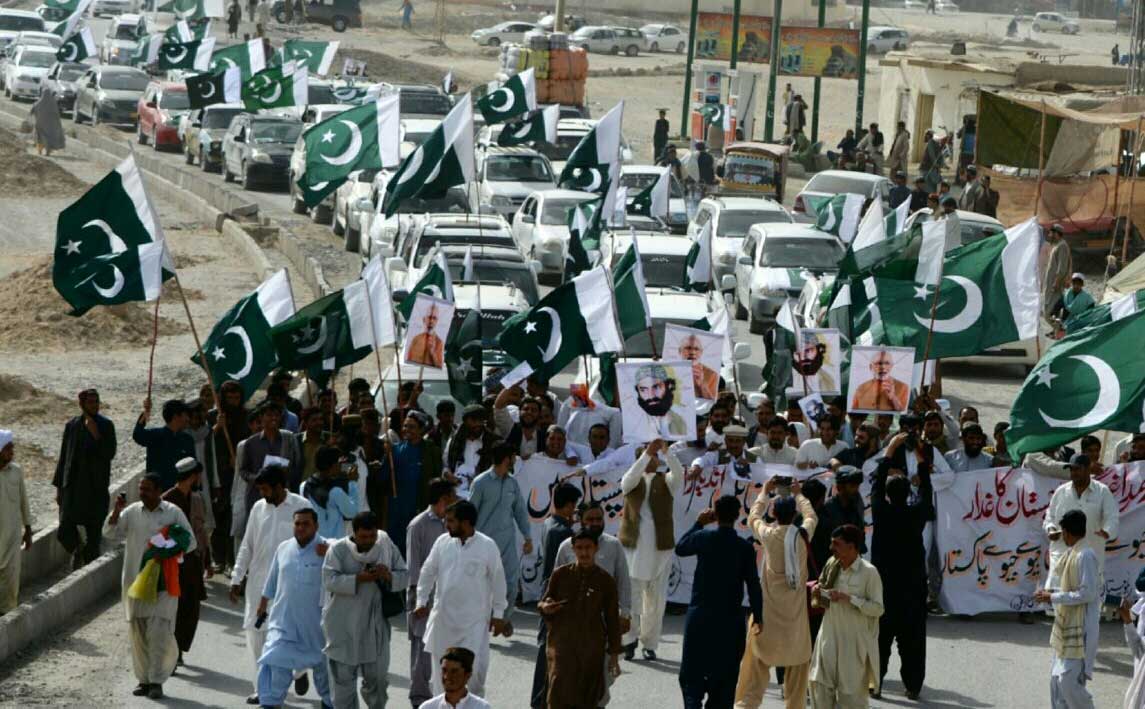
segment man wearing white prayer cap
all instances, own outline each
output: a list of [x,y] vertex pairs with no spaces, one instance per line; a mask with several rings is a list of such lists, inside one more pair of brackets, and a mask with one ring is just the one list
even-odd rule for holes
[[18,605],[21,558],[21,547],[30,548],[32,542],[31,515],[22,469],[13,460],[15,451],[12,431],[0,429],[0,615],[7,613]]

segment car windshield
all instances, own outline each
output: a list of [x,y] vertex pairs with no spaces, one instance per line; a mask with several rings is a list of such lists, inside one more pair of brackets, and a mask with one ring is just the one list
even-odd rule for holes
[[139,36],[139,30],[137,25],[123,24],[119,24],[115,29],[113,36],[114,39],[121,40],[136,40]]
[[760,266],[787,268],[807,268],[813,270],[836,269],[844,253],[843,248],[837,241],[819,238],[779,238],[765,238],[760,259]]
[[545,201],[540,219],[540,224],[556,226],[559,225],[563,226],[568,224],[568,211],[585,200],[563,199],[550,199]]
[[656,34],[660,32],[663,26],[658,24],[649,24],[641,27],[640,29],[642,33],[649,34]]
[[682,255],[670,254],[655,254],[641,253],[641,260],[644,277],[647,287],[681,287],[684,282],[686,256]]
[[435,93],[411,91],[404,91],[399,94],[399,110],[402,115],[422,114],[446,116],[452,108],[450,100],[444,95]]
[[[447,380],[424,379],[420,382],[421,390],[418,396],[418,405],[429,411],[435,411],[437,402],[448,400],[454,401],[451,395],[450,384]],[[387,372],[387,376],[396,378],[391,379],[387,378],[384,385],[385,394],[384,398],[379,392],[375,394],[376,405],[379,410],[383,410],[383,402],[389,403],[398,401],[398,381],[392,368]],[[408,378],[403,381],[410,381]]]
[[790,223],[791,219],[786,213],[780,210],[738,211],[725,211],[720,213],[717,231],[717,236],[724,237],[744,237],[753,224],[764,223]]
[[189,109],[189,100],[187,92],[183,91],[164,91],[159,102],[159,107],[168,110],[185,110]]
[[423,234],[418,240],[416,252],[411,263],[421,263],[427,254],[441,242],[456,244],[472,244],[476,246],[482,245],[508,247],[515,247],[514,242],[507,236],[499,236],[488,233],[480,235],[475,233],[468,235],[451,235],[444,239],[439,236]]
[[[655,173],[637,173],[627,172],[621,174],[620,181],[620,185],[628,188],[628,194],[630,198],[635,197],[637,193],[647,188],[657,180],[659,175]],[[684,196],[682,188],[677,180],[670,179],[670,198],[683,198]]]
[[461,188],[450,188],[444,196],[437,198],[414,197],[403,200],[397,209],[397,213],[404,214],[446,213],[456,214],[469,212],[469,204],[466,192]]
[[596,28],[588,27],[583,27],[572,34],[572,38],[583,39],[590,37],[596,30]]
[[37,17],[30,17],[10,15],[0,15],[0,31],[9,31],[13,32],[24,31],[44,31],[44,26],[43,18]]
[[202,127],[209,129],[227,129],[235,116],[242,112],[240,109],[215,109],[207,112],[202,122]]
[[149,77],[141,72],[137,73],[133,71],[131,72],[113,72],[103,74],[100,79],[100,88],[110,90],[143,91],[146,87],[149,81]]
[[301,133],[303,126],[297,123],[277,122],[259,122],[252,124],[251,143],[295,143]]
[[[505,285],[513,285],[520,291],[530,306],[535,304],[539,298],[536,281],[532,271],[527,265],[521,264],[512,265],[508,264],[501,264],[485,261],[474,261],[475,280],[469,282]],[[463,262],[458,261],[450,263],[451,276],[454,283],[462,282]]]
[[325,84],[309,84],[307,93],[308,103],[312,105],[325,104],[335,104],[340,102],[335,95],[333,87]]
[[805,188],[808,191],[832,194],[854,193],[865,197],[870,196],[872,183],[867,180],[855,179],[842,175],[826,175],[821,173],[814,176],[807,184]]
[[55,54],[48,52],[26,52],[21,55],[19,63],[22,66],[27,67],[44,68],[52,66],[56,61]]
[[583,138],[583,134],[558,134],[557,141],[555,145],[543,142],[536,146],[542,153],[551,160],[562,161],[567,160],[569,156]]
[[64,81],[73,81],[81,76],[85,73],[86,69],[81,67],[65,67],[60,69],[58,76],[59,80]]
[[47,21],[61,21],[66,19],[70,16],[71,11],[65,8],[41,7],[37,12]]
[[491,182],[553,182],[554,178],[546,160],[538,156],[532,155],[495,155],[486,159],[485,180]]
[[[514,311],[502,310],[482,309],[480,321],[480,337],[484,346],[497,346],[497,338],[506,320],[518,313]],[[457,331],[469,310],[458,308],[454,313],[451,328],[451,332]]]

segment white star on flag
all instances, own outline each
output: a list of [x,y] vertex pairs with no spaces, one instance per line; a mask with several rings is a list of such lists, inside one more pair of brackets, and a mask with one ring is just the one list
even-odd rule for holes
[[328,143],[332,142],[335,136],[334,132],[328,129],[322,136],[322,143]]
[[315,332],[314,328],[308,324],[300,331],[301,335],[304,340],[309,340],[314,336]]
[[1037,372],[1036,376],[1038,380],[1037,384],[1046,386],[1048,388],[1052,388],[1052,380],[1058,376],[1058,375],[1051,372],[1048,367],[1047,367]]
[[474,369],[471,359],[464,359],[456,366],[457,371],[467,378],[469,373]]
[[225,359],[225,352],[221,347],[217,347],[212,351],[211,355],[216,362]]
[[525,333],[535,333],[537,328],[536,322],[532,321],[528,321],[524,327]]
[[66,252],[68,255],[80,253],[80,246],[82,242],[75,241],[70,239],[65,246]]
[[929,296],[929,286],[925,284],[914,287],[915,293],[915,298],[919,299],[924,300]]

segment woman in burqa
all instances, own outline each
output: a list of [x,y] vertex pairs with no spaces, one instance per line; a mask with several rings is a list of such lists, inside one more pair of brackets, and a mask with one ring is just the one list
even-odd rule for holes
[[38,154],[45,155],[50,155],[53,150],[62,150],[65,146],[65,138],[56,97],[53,91],[46,89],[32,107],[31,112],[35,142]]

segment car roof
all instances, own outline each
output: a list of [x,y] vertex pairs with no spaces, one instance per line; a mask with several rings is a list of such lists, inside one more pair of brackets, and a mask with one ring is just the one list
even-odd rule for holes
[[647,288],[646,293],[651,317],[659,319],[684,320],[698,320],[707,316],[708,310],[708,299],[705,294],[695,293],[669,288]]
[[553,199],[571,199],[579,201],[587,201],[598,198],[594,194],[576,190],[562,189],[551,189],[547,190],[540,190],[533,193],[529,196],[537,196],[544,200]]
[[[675,255],[686,256],[695,242],[683,235],[657,234],[644,232],[638,234],[638,247],[642,256],[653,255]],[[630,245],[631,241],[628,235],[622,233],[616,237],[616,251],[618,255]]]
[[660,175],[669,168],[663,166],[645,165],[621,165],[621,175],[630,174],[651,174]]
[[884,181],[888,178],[881,175],[855,171],[831,169],[833,170],[825,170],[815,174],[808,181],[809,183],[817,177],[826,176],[838,177],[872,183]]
[[442,119],[428,118],[401,118],[400,122],[407,130],[414,129],[423,129],[433,130],[442,123]]
[[57,55],[57,50],[48,46],[38,45],[24,45],[20,48],[22,54],[32,54],[36,53],[49,54],[53,56]]
[[723,211],[755,211],[778,212],[786,211],[782,205],[770,199],[752,197],[718,196],[704,199],[713,204]]
[[241,110],[245,108],[244,104],[236,102],[237,103],[230,103],[210,104],[202,108],[201,110],[209,112],[214,110],[239,109]]
[[297,124],[301,125],[300,119],[287,115],[271,115],[249,114],[250,121],[253,123],[274,123]]
[[40,17],[35,11],[31,11],[8,9],[0,9],[0,15],[15,16],[33,18],[39,19]]
[[62,68],[73,69],[82,69],[86,71],[91,65],[81,62],[57,62],[56,65]]
[[[494,261],[518,261],[523,262],[524,258],[516,247],[498,244],[473,245],[473,257],[475,261],[485,260]],[[442,250],[448,258],[455,255],[464,256],[469,250],[469,246],[461,244],[442,244]]]
[[138,23],[143,19],[143,15],[137,14],[125,13],[116,17],[114,23],[117,24],[127,24]]
[[150,77],[142,70],[134,67],[111,65],[93,65],[92,68],[102,73],[116,73],[141,75],[149,79]]
[[[959,209],[955,211],[961,221],[974,222],[998,227],[1004,229],[1003,224],[995,218],[979,213]],[[927,206],[918,210],[910,216],[925,214],[929,216],[933,214],[933,210]]]
[[482,283],[479,289],[477,284],[469,284],[462,283],[454,285],[453,289],[455,305],[459,309],[469,310],[475,307],[478,301],[478,290],[480,294],[480,302],[482,310],[490,310],[494,309],[518,311],[527,310],[529,306],[520,290],[514,286]]
[[486,230],[498,230],[509,231],[506,225],[500,216],[468,214],[434,213],[427,216],[426,227],[432,226],[442,228],[455,228],[462,227],[475,228],[479,225]]
[[37,37],[62,40],[60,36],[50,32],[45,31],[27,30],[22,30],[17,34],[17,39],[26,38]]
[[575,118],[562,118],[558,120],[558,131],[562,129],[588,131],[595,127],[599,121],[595,119]]
[[500,155],[518,155],[542,157],[538,150],[523,146],[503,146],[491,145],[485,151],[486,157],[490,157]]
[[151,83],[157,84],[160,89],[165,92],[171,91],[176,92],[186,92],[187,88],[185,82],[180,82],[156,80]]
[[796,238],[814,240],[827,240],[838,243],[838,238],[828,233],[815,228],[814,225],[808,224],[777,222],[779,223],[763,223],[751,225],[750,231],[763,232],[766,237]]

